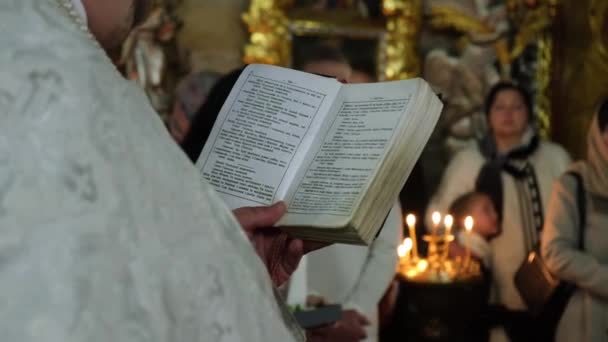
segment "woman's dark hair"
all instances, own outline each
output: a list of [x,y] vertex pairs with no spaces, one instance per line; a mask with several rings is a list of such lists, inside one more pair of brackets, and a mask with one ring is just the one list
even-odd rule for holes
[[479,197],[484,196],[488,196],[483,193],[475,191],[473,191],[464,194],[455,199],[452,203],[449,208],[449,213],[453,216],[456,229],[457,228],[462,228],[465,218],[470,215],[471,207]]
[[195,116],[189,132],[181,144],[181,148],[191,160],[192,162],[196,162],[210,134],[219,113],[231,90],[241,74],[244,68],[240,68],[220,78],[210,91],[206,101]]
[[600,131],[600,132],[604,132],[608,125],[608,99],[605,99],[601,105],[598,112],[598,123]]
[[531,123],[534,119],[533,110],[533,104],[531,96],[526,89],[519,85],[511,82],[501,81],[494,85],[490,90],[486,98],[485,105],[485,112],[487,116],[489,116],[491,108],[495,101],[499,93],[506,90],[511,90],[515,91],[519,93],[528,111],[528,118]]
[[328,43],[324,43],[314,42],[316,43],[303,44],[295,49],[293,60],[293,68],[297,70],[303,70],[308,64],[320,62],[334,62],[338,63],[349,64],[349,61],[339,48]]

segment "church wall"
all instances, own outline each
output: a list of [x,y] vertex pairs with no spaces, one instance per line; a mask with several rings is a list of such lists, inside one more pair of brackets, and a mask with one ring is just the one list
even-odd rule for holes
[[179,47],[185,49],[189,56],[190,67],[193,71],[202,70],[211,70],[221,72],[227,72],[241,65],[242,49],[247,40],[247,33],[240,16],[247,8],[249,1],[245,0],[184,0],[177,13],[185,23],[178,37]]

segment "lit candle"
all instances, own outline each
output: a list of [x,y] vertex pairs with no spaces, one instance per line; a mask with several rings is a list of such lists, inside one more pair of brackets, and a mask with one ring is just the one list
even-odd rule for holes
[[412,243],[412,249],[413,257],[414,259],[418,259],[417,237],[416,234],[416,218],[413,214],[409,214],[406,218],[406,222],[409,229],[409,235],[411,239]]
[[465,261],[464,265],[468,268],[469,264],[470,264],[471,254],[470,243],[471,245],[471,237],[474,224],[474,219],[470,216],[466,217],[466,218],[464,223],[467,234],[466,248]]
[[397,252],[400,259],[400,262],[402,262],[406,255],[406,248],[404,244],[400,244],[398,247]]
[[422,259],[422,260],[418,262],[417,267],[417,268],[419,272],[422,272],[426,271],[429,265],[427,260]]
[[403,242],[403,245],[405,249],[406,255],[409,259],[410,256],[410,252],[412,251],[413,245],[413,241],[412,239],[408,237],[409,238],[405,238]]
[[444,219],[444,224],[446,229],[445,232],[446,236],[449,236],[451,233],[451,231],[453,224],[454,221],[452,216],[450,215],[446,215]]
[[444,238],[445,236],[445,247],[443,256],[445,260],[446,259],[448,258],[450,242],[451,242],[451,231],[453,226],[454,220],[452,216],[450,215],[446,215],[444,219],[445,231]]
[[400,246],[399,244],[397,251],[399,258],[399,262],[400,268],[408,263],[409,263],[410,257],[410,252],[412,248],[412,242],[410,238],[406,238]]
[[439,225],[441,222],[441,214],[438,212],[433,212],[432,216],[433,228],[433,233],[435,236],[438,232]]

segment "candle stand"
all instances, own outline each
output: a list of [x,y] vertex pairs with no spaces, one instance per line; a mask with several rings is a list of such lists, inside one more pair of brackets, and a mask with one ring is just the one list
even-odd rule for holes
[[422,240],[428,243],[428,252],[426,257],[420,256],[414,257],[409,253],[400,253],[398,274],[400,281],[400,299],[398,304],[399,316],[402,321],[398,323],[401,331],[406,331],[407,341],[425,342],[462,341],[484,341],[487,337],[482,324],[484,310],[487,306],[489,288],[483,278],[480,265],[476,260],[465,257],[450,258],[449,253],[449,245],[455,240],[450,229],[444,229],[442,234],[439,229],[434,229],[432,233],[424,236]]

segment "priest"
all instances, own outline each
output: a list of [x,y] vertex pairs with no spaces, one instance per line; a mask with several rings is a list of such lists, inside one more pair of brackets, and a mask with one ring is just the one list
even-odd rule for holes
[[137,341],[295,341],[302,337],[274,296],[273,286],[286,282],[309,245],[268,228],[286,211],[283,204],[262,208],[242,208],[231,214],[170,137],[142,91],[135,85],[123,79],[107,55],[119,47],[133,25],[145,14],[146,1],[136,0],[0,0],[0,200],[0,332],[2,340],[26,342]]

